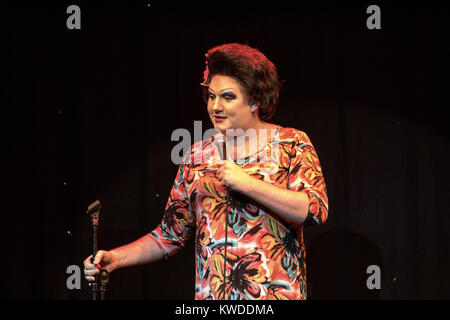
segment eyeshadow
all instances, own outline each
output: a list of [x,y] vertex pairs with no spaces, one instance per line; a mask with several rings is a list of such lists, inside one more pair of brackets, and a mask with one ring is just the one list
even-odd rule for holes
[[235,93],[228,91],[223,93],[222,92],[221,96],[224,97],[236,98],[237,97]]

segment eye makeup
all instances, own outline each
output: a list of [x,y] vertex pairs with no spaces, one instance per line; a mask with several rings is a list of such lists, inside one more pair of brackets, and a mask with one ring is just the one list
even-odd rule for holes
[[[237,97],[238,96],[234,93],[230,91],[228,91],[221,94],[220,93],[220,98],[226,101],[230,101],[236,99]],[[214,93],[210,92],[208,92],[207,98],[210,99],[214,100],[216,97],[216,95]]]
[[236,94],[232,93],[234,92],[228,91],[226,92],[225,92],[221,94],[221,98],[227,100],[225,101],[230,101],[235,99],[237,98]]
[[208,100],[214,99],[215,98],[215,94],[210,91],[209,90],[207,95],[208,96],[206,96]]

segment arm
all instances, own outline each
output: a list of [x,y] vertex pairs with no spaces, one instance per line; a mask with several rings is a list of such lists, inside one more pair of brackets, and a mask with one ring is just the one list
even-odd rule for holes
[[237,190],[239,192],[244,194],[258,202],[273,212],[279,215],[289,221],[294,223],[301,224],[304,222],[307,216],[309,207],[309,202],[308,195],[304,192],[298,192],[280,188],[267,182],[259,180],[247,175],[248,179],[245,179],[244,181]]
[[126,245],[110,250],[110,252],[113,258],[113,262],[110,270],[115,270],[121,268],[151,263],[161,260],[164,256],[156,243],[154,239],[147,234],[135,241]]
[[182,166],[180,166],[168,200],[161,224],[151,232],[133,242],[108,251],[102,250],[98,251],[93,263],[91,263],[91,255],[84,260],[85,271],[84,269],[85,276],[88,281],[95,281],[94,275],[100,273],[100,269],[104,269],[110,272],[120,268],[139,265],[156,262],[173,254],[183,247],[191,231],[193,222],[193,216],[190,210],[187,193],[182,182]]
[[231,161],[224,161],[220,168],[218,175],[219,180],[225,185],[238,192],[246,195],[287,220],[301,225],[307,217],[309,206],[309,202],[308,195],[304,192],[299,192],[283,189],[277,186],[250,176],[241,168]]
[[[166,256],[172,255],[182,248],[190,234],[192,221],[192,216],[185,203],[180,201],[173,202],[169,199],[162,223],[151,232],[131,243],[108,251],[102,250],[98,251],[92,264],[91,261],[91,255],[84,260],[85,276],[88,281],[95,281],[94,276],[100,273],[100,269],[104,269],[110,272],[120,268],[145,264],[155,262],[160,260]],[[169,221],[174,223],[167,223]]]
[[328,200],[323,173],[317,155],[311,142],[305,133],[301,132],[296,138],[295,143],[290,149],[280,148],[279,161],[283,162],[284,169],[280,167],[281,171],[286,170],[287,174],[284,180],[284,187],[257,179],[249,175],[241,168],[233,162],[229,161],[223,161],[218,171],[218,179],[225,185],[238,192],[245,194],[278,215],[293,223],[309,225],[308,224],[316,225],[324,223],[328,215]]
[[105,269],[110,273],[117,269],[127,267],[145,264],[155,262],[160,260],[163,258],[163,254],[153,238],[148,235],[146,235],[131,243],[108,251],[102,250],[98,251],[92,264],[91,259],[92,255],[88,257],[84,260],[84,273],[87,281],[95,281],[94,276],[100,273],[100,269]]

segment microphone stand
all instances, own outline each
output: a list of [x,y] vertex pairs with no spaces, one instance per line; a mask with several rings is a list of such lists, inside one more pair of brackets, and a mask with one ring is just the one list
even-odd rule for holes
[[[223,275],[224,279],[223,283],[224,289],[224,294],[223,298],[225,301],[226,292],[227,288],[226,287],[227,280],[226,269],[227,249],[228,243],[228,222],[229,210],[232,209],[232,208],[234,204],[231,203],[232,199],[234,200],[234,199],[231,195],[231,191],[229,187],[226,187],[226,194],[225,199],[226,203],[225,220],[225,238],[224,259]],[[225,135],[222,145],[222,159],[227,160],[227,159],[226,136]]]
[[[99,200],[97,200],[88,207],[86,214],[90,215],[92,230],[92,252],[91,263],[93,263],[98,250],[98,239],[99,217],[100,209],[102,206]],[[100,300],[105,300],[106,286],[109,281],[109,273],[105,270],[100,270],[100,274],[95,277],[95,281],[90,283],[92,300],[97,300],[97,295],[100,291]],[[98,284],[98,280],[100,280],[100,287]]]

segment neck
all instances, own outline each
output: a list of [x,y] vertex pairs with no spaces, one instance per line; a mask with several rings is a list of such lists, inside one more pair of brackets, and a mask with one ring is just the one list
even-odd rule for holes
[[249,129],[234,130],[232,134],[226,135],[227,150],[228,158],[233,160],[242,159],[247,157],[257,152],[266,146],[270,142],[272,138],[273,130],[276,130],[277,126],[272,124],[267,123],[262,121],[257,121],[254,126],[247,128]]

